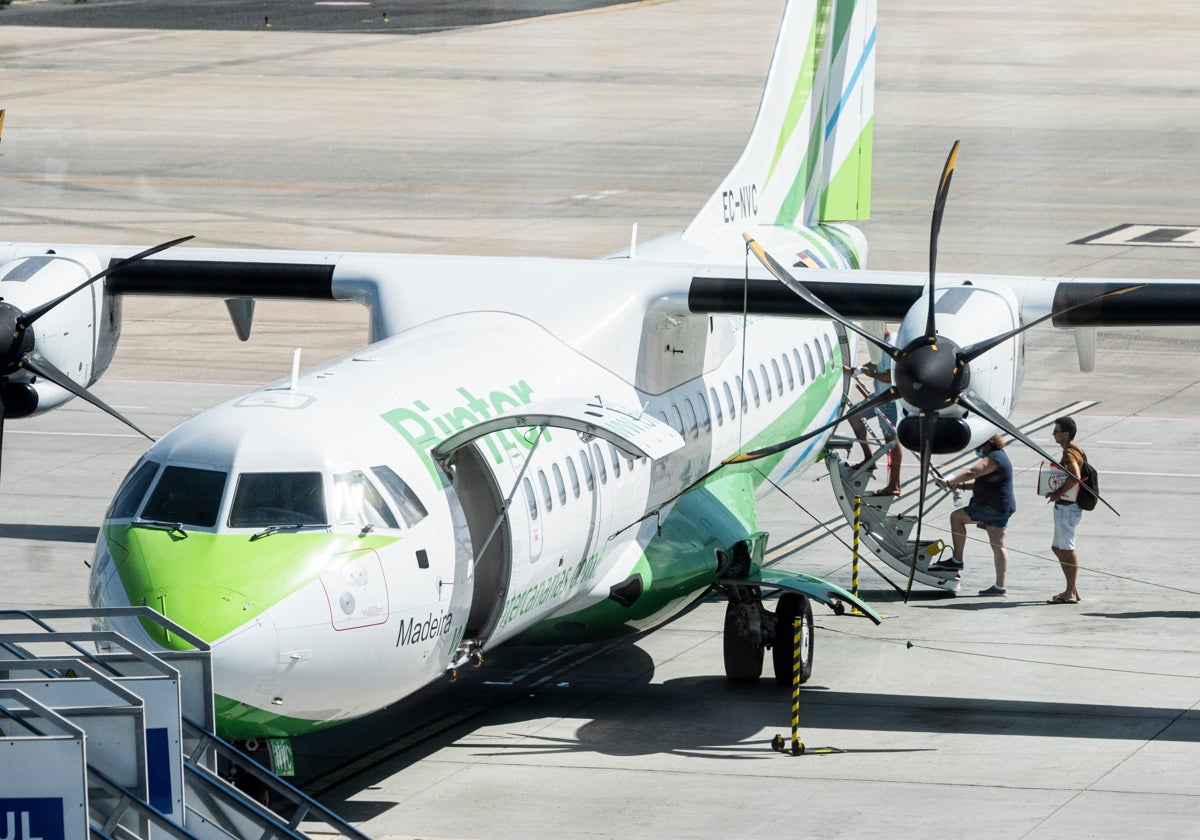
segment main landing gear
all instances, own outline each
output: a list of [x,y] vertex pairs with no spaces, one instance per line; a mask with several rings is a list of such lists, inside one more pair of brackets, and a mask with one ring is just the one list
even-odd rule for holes
[[728,679],[737,682],[753,681],[761,678],[766,649],[772,649],[772,661],[776,684],[791,685],[793,681],[793,664],[797,649],[795,620],[800,619],[799,637],[800,683],[806,682],[812,674],[814,648],[813,613],[808,597],[794,593],[781,593],[774,613],[765,609],[758,587],[735,587],[730,589],[730,599],[725,616],[723,646],[725,671]]

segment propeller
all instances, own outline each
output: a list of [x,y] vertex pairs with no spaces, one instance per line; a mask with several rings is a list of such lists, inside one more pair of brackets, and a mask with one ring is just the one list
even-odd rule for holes
[[[8,302],[0,300],[0,386],[8,384],[9,378],[23,370],[47,380],[94,405],[152,441],[152,437],[116,410],[75,381],[37,351],[31,326],[66,300],[99,280],[128,265],[193,238],[186,236],[150,248],[116,262],[67,292],[26,311],[22,311]],[[0,387],[0,455],[2,455],[5,406],[3,401],[4,390]]]
[[[1004,333],[963,347],[937,332],[935,297],[937,243],[960,144],[955,141],[947,158],[937,187],[931,223],[928,309],[924,333],[911,340],[902,348],[893,347],[841,315],[810,291],[748,234],[744,235],[747,245],[768,271],[810,305],[892,357],[893,386],[853,406],[827,424],[792,439],[727,458],[722,463],[739,463],[773,455],[823,433],[852,415],[859,414],[890,400],[901,399],[917,410],[920,462],[920,487],[914,550],[909,572],[906,601],[911,588],[920,552],[921,523],[924,515],[928,479],[932,469],[932,454],[939,411],[957,405],[978,415],[1022,443],[1059,468],[1063,466],[970,388],[970,362],[1002,343],[1047,320],[1103,299],[1142,288],[1145,284],[1135,284],[1111,290],[1057,310]],[[1097,498],[1111,509],[1116,510],[1097,494]]]

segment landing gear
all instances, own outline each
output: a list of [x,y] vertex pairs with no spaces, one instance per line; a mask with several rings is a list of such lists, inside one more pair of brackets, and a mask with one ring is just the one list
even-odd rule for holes
[[814,647],[813,616],[811,604],[805,596],[784,592],[779,598],[775,616],[775,630],[772,649],[772,657],[776,684],[783,686],[792,685],[796,648],[794,622],[797,617],[801,619],[799,650],[800,662],[799,683],[806,683],[812,675]]
[[815,642],[812,607],[808,598],[798,593],[784,592],[780,596],[774,615],[765,610],[758,589],[730,589],[724,624],[723,645],[724,663],[727,679],[736,682],[755,681],[762,676],[766,648],[770,647],[776,684],[784,686],[792,686],[795,651],[794,620],[800,618],[800,683],[808,682],[812,674]]
[[752,600],[735,600],[731,597],[726,610],[723,639],[724,664],[727,679],[737,682],[745,682],[759,679],[763,671],[764,651],[762,632],[762,615],[761,602],[756,598]]

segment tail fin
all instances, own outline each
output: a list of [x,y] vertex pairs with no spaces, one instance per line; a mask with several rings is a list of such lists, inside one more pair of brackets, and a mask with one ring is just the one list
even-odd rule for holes
[[686,242],[724,251],[724,239],[734,237],[740,247],[741,232],[751,227],[768,225],[797,230],[828,222],[861,220],[869,217],[875,66],[876,0],[788,0],[756,121],[742,156],[682,236]]

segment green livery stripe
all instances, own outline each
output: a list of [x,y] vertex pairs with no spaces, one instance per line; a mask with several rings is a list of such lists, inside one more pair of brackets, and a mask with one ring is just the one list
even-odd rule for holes
[[227,740],[235,740],[268,737],[292,737],[306,734],[344,722],[342,719],[323,721],[295,718],[277,714],[218,694],[214,696],[214,705],[218,726],[218,735]]
[[834,25],[834,30],[832,39],[834,47],[834,55],[840,54],[844,46],[846,34],[849,29],[858,6],[858,2],[847,2],[847,0],[842,0],[838,4]]
[[[833,0],[821,0],[815,11],[804,58],[780,130],[775,151],[764,182],[764,187],[769,184],[775,169],[810,99],[825,40],[825,34]],[[780,49],[786,49],[788,45],[781,44]]]
[[[332,534],[325,532],[276,533],[252,541],[249,534],[218,534],[190,531],[184,537],[177,532],[127,525],[106,525],[103,532],[125,592],[144,594],[142,605],[149,606],[211,643],[249,621],[304,586],[337,569],[364,550],[379,550],[397,541],[398,537],[370,534]],[[165,647],[182,648],[188,645],[146,622],[142,622],[154,640]],[[151,560],[170,556],[170,563]],[[213,580],[222,581],[222,587],[214,587]]]
[[[733,545],[757,531],[756,490],[788,454],[781,453],[754,462],[726,466],[708,478],[701,486],[679,499],[661,523],[661,531],[647,544],[630,577],[640,578],[641,594],[626,606],[610,598],[580,611],[542,622],[518,636],[515,642],[532,644],[565,643],[628,635],[656,625],[689,603],[717,577],[716,550],[731,551]],[[841,388],[841,350],[835,345],[833,371],[826,370],[768,427],[743,448],[756,448],[795,435],[818,419],[831,396]]]
[[[803,210],[805,195],[814,173],[818,172],[823,141],[824,128],[819,119],[811,128],[808,141],[808,146],[803,160],[784,199],[774,222],[775,225],[787,227],[798,223],[807,225],[811,220],[799,218]],[[824,91],[821,101],[814,106],[824,113]]]
[[830,244],[837,248],[840,254],[850,269],[862,269],[863,261],[862,256],[859,252],[855,242],[843,231],[831,225],[822,225],[818,228],[828,237]]
[[873,118],[868,121],[854,146],[820,198],[819,218],[823,221],[845,221],[869,219],[870,210],[873,132]]

